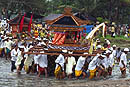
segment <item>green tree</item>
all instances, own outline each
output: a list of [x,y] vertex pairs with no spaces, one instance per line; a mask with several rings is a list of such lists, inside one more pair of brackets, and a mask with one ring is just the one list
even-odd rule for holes
[[2,11],[3,14],[4,12],[5,17],[9,17],[8,18],[13,14],[18,14],[20,12],[32,12],[38,14],[44,14],[46,11],[47,6],[47,2],[44,0],[0,0],[0,6],[1,4],[0,8]]
[[99,0],[75,0],[75,6],[77,7],[78,11],[81,11],[86,13],[89,14],[95,9],[96,9],[97,5],[99,2]]
[[94,15],[96,17],[103,17],[105,19],[109,19],[111,22],[114,21],[118,23],[128,23],[128,19],[129,15],[130,7],[129,8],[130,3],[127,2],[122,0],[100,0],[100,1],[97,6],[96,9],[94,9],[91,13],[91,15]]

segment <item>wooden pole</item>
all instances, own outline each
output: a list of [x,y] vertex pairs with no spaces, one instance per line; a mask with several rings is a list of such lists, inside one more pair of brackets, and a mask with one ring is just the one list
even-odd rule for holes
[[33,55],[40,54],[51,55],[52,56],[57,55],[57,56],[61,54],[65,56],[85,56],[83,57],[90,56],[96,56],[96,54],[71,54],[59,53],[46,53],[34,52],[36,53],[30,52],[24,52],[24,54],[35,54]]

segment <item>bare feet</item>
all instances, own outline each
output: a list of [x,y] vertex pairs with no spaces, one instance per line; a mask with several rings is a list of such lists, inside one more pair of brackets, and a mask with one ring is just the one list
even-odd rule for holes
[[17,75],[20,75],[22,73],[19,71],[17,71]]
[[125,78],[127,76],[123,74],[122,73],[122,78]]

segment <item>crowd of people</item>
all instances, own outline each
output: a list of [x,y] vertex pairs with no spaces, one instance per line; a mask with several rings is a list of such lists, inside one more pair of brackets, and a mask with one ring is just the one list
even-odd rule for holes
[[[122,78],[123,77],[127,76],[126,75],[127,58],[127,53],[128,55],[129,49],[127,48],[125,48],[122,50],[115,45],[114,44],[111,48],[109,44],[107,44],[108,42],[108,40],[106,40],[106,44],[105,42],[103,46],[100,45],[100,41],[98,39],[97,43],[98,41],[96,48],[97,51],[103,50],[103,52],[101,53],[95,54],[97,55],[93,57],[91,56],[85,56],[87,57],[80,56],[77,61],[75,61],[76,59],[72,56],[68,56],[66,57],[61,54],[59,55],[55,61],[55,62],[57,65],[55,70],[55,74],[56,78],[60,78],[60,79],[65,77],[65,75],[69,77],[67,78],[71,79],[71,77],[73,77],[80,78],[78,77],[93,79],[94,77],[99,78],[103,76],[104,77],[110,76],[112,75],[112,71],[114,67],[115,63],[118,63],[120,68]],[[73,53],[72,51],[68,51],[68,54],[72,54]],[[60,71],[60,66],[62,69],[62,71]],[[82,54],[89,54],[85,52],[85,53]],[[62,72],[60,75],[59,72]],[[64,68],[65,67],[67,68]]]
[[[114,22],[108,23],[107,21],[105,22],[104,22],[106,26],[106,33],[107,35],[111,35],[111,37],[119,36],[123,36],[127,38],[129,38],[130,36],[130,25],[128,24],[117,24]],[[97,21],[97,22],[93,24],[94,26],[95,27],[101,23]]]
[[130,25],[126,24],[118,25],[113,22],[110,26],[110,24],[106,24],[107,26],[107,34],[110,34],[112,38],[113,37],[118,36],[123,36],[129,38],[130,36]]
[[[35,51],[33,47],[34,47],[38,46],[47,48],[46,46],[47,42],[46,44],[42,39],[35,39],[31,42],[16,40],[10,37],[1,36],[1,57],[11,58],[11,71],[14,72],[15,68],[19,76],[21,74],[21,70],[24,70],[27,74],[32,73],[36,73],[39,78],[40,76],[40,75],[44,73],[46,78],[47,77],[48,77],[50,72],[48,70],[53,67],[55,67],[54,74],[53,74],[56,78],[61,79],[67,77],[70,79],[76,77],[77,79],[82,77],[83,78],[87,78],[91,79],[95,78],[106,77],[113,74],[112,73],[112,72],[115,62],[118,64],[119,62],[120,70],[123,78],[126,74],[127,58],[127,54],[129,51],[129,49],[128,48],[124,48],[122,51],[121,48],[114,45],[111,47],[110,41],[106,39],[103,45],[101,45],[101,43],[99,39],[97,39],[93,45],[94,50],[98,51],[102,51],[101,53],[97,53],[96,56],[89,56],[90,55],[86,52],[82,53],[88,55],[88,56],[81,56],[77,57],[70,55],[74,53],[72,50],[62,50],[58,57],[57,55],[56,57],[54,66],[50,67],[48,67],[49,62],[48,59],[48,55],[44,54],[27,54],[24,52],[31,52],[33,53]],[[45,51],[38,51],[38,50],[35,52],[41,53],[45,53]],[[71,54],[67,56],[63,54]],[[50,57],[53,58],[53,56]]]
[[[28,74],[32,73],[36,73],[39,78],[41,74],[45,74],[45,77],[48,77],[50,72],[49,70],[54,67],[53,74],[57,79],[62,79],[66,77],[67,77],[70,79],[75,77],[76,78],[87,78],[92,79],[96,77],[97,78],[110,76],[112,75],[112,71],[115,64],[115,63],[119,64],[120,69],[122,77],[126,77],[127,55],[129,51],[129,49],[128,48],[124,48],[122,51],[121,48],[114,45],[111,48],[111,44],[109,40],[107,39],[104,40],[103,45],[101,43],[99,39],[95,40],[95,42],[93,45],[93,49],[97,51],[97,54],[94,56],[89,56],[89,54],[90,53],[85,52],[81,54],[88,55],[88,56],[72,56],[71,54],[74,54],[74,51],[70,50],[62,50],[62,52],[60,52],[58,56],[51,56],[52,59],[50,60],[52,61],[54,60],[55,65],[50,67],[49,62],[50,62],[48,56],[50,57],[50,56],[46,54],[42,54],[42,53],[46,53],[45,51],[35,50],[35,47],[41,47],[44,49],[48,50],[47,46],[48,42],[47,38],[43,37],[39,37],[38,30],[34,30],[34,36],[29,42],[29,37],[26,37],[24,33],[22,38],[14,38],[7,33],[7,30],[2,33],[0,33],[0,57],[3,57],[11,60],[11,72],[13,72],[16,70],[18,75],[20,75],[22,70],[23,70]],[[113,27],[113,31],[112,36],[114,36],[115,30],[113,25],[111,28],[111,31]],[[42,31],[42,33],[39,35],[43,36],[45,35],[45,32]],[[37,52],[37,54],[32,54],[35,52]],[[27,52],[30,52],[30,54],[27,54]],[[70,55],[63,55],[65,54],[69,54]],[[99,50],[99,54],[98,52]]]

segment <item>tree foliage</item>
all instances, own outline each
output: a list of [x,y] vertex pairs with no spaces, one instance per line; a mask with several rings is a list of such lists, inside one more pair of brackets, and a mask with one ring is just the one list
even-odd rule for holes
[[6,17],[10,16],[12,14],[18,14],[20,12],[32,12],[38,14],[44,14],[46,12],[47,4],[45,3],[48,3],[44,0],[0,0],[0,6],[1,4],[0,8],[3,14],[5,14]]
[[105,20],[110,20],[111,22],[114,21],[118,23],[129,23],[130,21],[130,0],[52,0],[51,2],[50,0],[50,5],[52,9],[50,13],[62,13],[63,9],[66,7],[71,7],[73,10],[73,12],[79,12],[83,13],[87,15],[91,15],[97,18],[97,17],[101,17]]
[[1,13],[5,15],[6,17],[10,17],[13,14],[18,14],[20,12],[32,12],[36,14],[44,15],[45,16],[52,13],[61,13],[65,10],[62,10],[66,7],[71,7],[74,13],[75,12],[80,12],[85,14],[86,15],[90,15],[96,17],[96,18],[101,17],[106,20],[114,21],[118,23],[129,23],[130,21],[130,0],[0,0],[0,9]]

